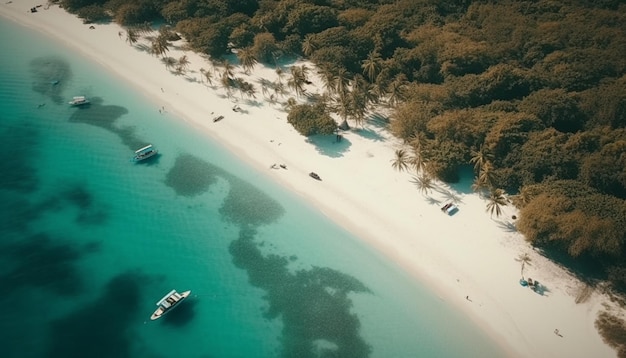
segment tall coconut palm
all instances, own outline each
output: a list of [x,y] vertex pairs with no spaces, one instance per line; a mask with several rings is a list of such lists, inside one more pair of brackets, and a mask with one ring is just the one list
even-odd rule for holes
[[339,96],[345,96],[349,90],[351,80],[349,72],[345,68],[341,67],[337,71],[336,75],[334,77],[334,87]]
[[492,217],[495,212],[497,218],[502,214],[502,207],[507,206],[508,202],[503,189],[492,189],[487,204],[486,211],[491,213],[490,214]]
[[524,269],[526,265],[531,266],[531,257],[527,254],[529,253],[523,253],[519,255],[515,260],[521,263],[521,275],[523,279],[524,277]]
[[224,72],[220,78],[220,83],[221,85],[224,89],[226,93],[227,97],[231,98],[232,92],[233,80],[225,74]]
[[411,182],[415,184],[422,193],[423,194],[428,194],[434,187],[434,182],[431,176],[424,172],[421,173],[421,174],[417,176],[413,176],[411,180]]
[[131,46],[135,45],[138,41],[140,37],[140,35],[138,31],[133,28],[126,28],[126,42],[128,42]]
[[285,84],[282,82],[278,81],[273,84],[274,93],[275,95],[283,97],[284,96],[286,92],[285,89]]
[[171,57],[167,56],[169,57],[165,57],[161,60],[165,65],[166,69],[168,69],[168,70],[177,65],[177,61],[175,58]]
[[353,119],[357,125],[361,125],[365,122],[368,108],[369,104],[367,97],[364,91],[354,89],[349,92],[349,102],[351,106],[351,114]]
[[406,99],[406,88],[408,82],[406,78],[403,74],[398,76],[388,85],[388,95],[387,102],[390,106],[394,107],[396,105],[400,102]]
[[302,43],[302,53],[307,57],[311,56],[312,53],[317,49],[317,45],[316,45],[312,35],[311,34],[307,34],[304,39]]
[[487,188],[493,188],[497,180],[497,176],[494,170],[493,164],[489,161],[486,161],[481,167],[480,171],[476,180],[475,185],[478,189]]
[[291,77],[287,83],[288,87],[293,89],[298,97],[305,92],[304,85],[307,80],[303,71],[303,68],[298,66],[292,66],[290,70],[291,72]]
[[392,164],[392,168],[401,172],[404,171],[408,171],[409,165],[409,157],[407,153],[404,149],[397,149],[395,152],[395,157],[391,160]]
[[284,70],[279,66],[277,66],[275,70],[275,72],[278,78],[277,77],[277,82],[282,82],[282,80],[284,76]]
[[155,38],[152,42],[151,47],[151,51],[154,55],[159,56],[164,56],[169,50],[169,44],[166,37],[161,34]]
[[185,55],[184,55],[180,57],[178,61],[178,65],[181,70],[182,73],[186,72],[187,69],[190,64],[190,62],[187,56]]
[[256,90],[253,84],[248,82],[245,82],[243,91],[246,96],[250,98],[256,98]]
[[369,80],[369,81],[373,83],[375,81],[376,77],[380,71],[382,59],[377,52],[371,51],[368,56],[362,63],[361,68],[363,69],[363,73]]
[[272,83],[268,80],[264,78],[261,78],[259,81],[261,88],[262,95],[265,97],[267,97],[269,90],[269,89],[272,85]]
[[225,77],[232,80],[234,76],[234,68],[232,64],[227,60],[225,60],[222,65],[223,65],[222,77]]
[[235,86],[240,92],[242,98],[243,100],[243,95],[253,98],[255,97],[256,91],[253,85],[242,78],[237,78],[234,80]]
[[348,118],[352,116],[354,112],[353,107],[350,96],[347,94],[343,95],[338,95],[332,98],[333,102],[332,109],[342,120],[342,121],[339,127],[345,130],[349,128],[348,121],[347,123]]
[[471,152],[472,158],[470,159],[470,163],[474,165],[474,169],[476,173],[479,173],[481,169],[485,163],[492,160],[493,159],[493,155],[487,152],[487,151],[482,144],[477,152],[473,150]]
[[201,68],[200,71],[206,81],[209,85],[213,85],[212,81],[213,77],[213,75],[211,71],[210,70],[206,70],[203,68]]
[[321,80],[326,93],[331,94],[331,95],[336,92],[335,83],[335,75],[329,65],[321,65],[318,67],[317,74]]
[[530,203],[534,196],[534,195],[531,191],[527,186],[523,186],[518,190],[518,194],[513,196],[512,198],[511,198],[514,205],[519,208],[523,208],[524,207]]
[[258,62],[256,56],[253,51],[251,47],[247,47],[238,51],[237,56],[246,74],[249,74],[250,72]]

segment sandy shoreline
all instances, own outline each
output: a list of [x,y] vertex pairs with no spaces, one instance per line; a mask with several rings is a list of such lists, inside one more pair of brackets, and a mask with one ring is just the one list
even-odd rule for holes
[[[255,104],[242,100],[237,92],[230,100],[220,86],[212,88],[200,82],[200,68],[211,69],[211,65],[199,55],[172,48],[168,55],[176,59],[187,54],[191,67],[185,76],[176,76],[168,71],[159,59],[128,44],[117,25],[96,25],[92,31],[79,20],[56,6],[31,14],[27,10],[39,3],[34,0],[0,4],[0,15],[41,32],[81,52],[135,87],[155,104],[155,114],[160,107],[205,132],[247,162],[309,201],[325,214],[395,262],[441,297],[465,312],[512,356],[535,357],[613,357],[617,354],[604,343],[593,326],[596,315],[607,298],[595,292],[586,303],[576,304],[575,297],[581,285],[572,276],[533,251],[520,234],[511,229],[513,209],[506,207],[502,217],[492,219],[485,211],[485,202],[478,195],[453,192],[444,185],[424,197],[410,181],[410,174],[396,172],[390,167],[394,152],[401,144],[380,127],[370,125],[343,133],[342,142],[323,145],[333,153],[320,153],[320,147],[309,142],[288,124],[281,104],[270,105],[260,92],[259,77],[274,81],[277,76],[274,69],[256,67],[250,76],[244,75],[240,67],[236,69],[237,76],[245,78],[259,90]],[[524,274],[542,282],[548,288],[543,296],[519,285],[521,264],[514,259],[525,252],[533,259]],[[452,217],[443,214],[438,208],[450,199],[450,195],[457,197],[460,211]],[[320,183],[307,175],[311,171],[317,172],[323,178]],[[285,164],[289,170],[269,169],[273,163]],[[224,119],[214,124],[211,118],[224,114]],[[233,112],[234,98],[243,111]],[[309,92],[316,92],[315,85],[307,87]],[[284,102],[290,95],[278,100]],[[562,337],[555,334],[557,328]]]

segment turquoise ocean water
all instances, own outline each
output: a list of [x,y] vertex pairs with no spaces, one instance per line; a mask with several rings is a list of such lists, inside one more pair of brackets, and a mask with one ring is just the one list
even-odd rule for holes
[[[0,330],[2,357],[394,357],[501,357],[504,353],[462,314],[409,278],[405,273],[305,203],[177,119],[157,112],[158,105],[106,73],[104,69],[48,38],[0,18],[0,150],[4,159],[0,163]],[[192,290],[192,298],[157,322],[148,320],[157,300],[172,289]],[[162,154],[154,160],[140,165],[129,162],[134,149],[153,142]],[[79,110],[66,105],[73,95],[88,95],[93,105]]]

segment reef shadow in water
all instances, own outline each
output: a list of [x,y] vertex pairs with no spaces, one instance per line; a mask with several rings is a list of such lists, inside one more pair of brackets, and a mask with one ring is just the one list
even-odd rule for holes
[[72,123],[81,123],[90,125],[104,129],[118,136],[123,144],[133,151],[147,144],[145,141],[136,136],[134,127],[118,127],[116,124],[120,117],[129,113],[128,109],[122,106],[110,105],[104,105],[102,99],[98,97],[89,98],[91,102],[88,106],[82,107],[77,107],[68,120]]
[[217,182],[217,174],[222,171],[215,166],[208,163],[190,154],[182,154],[177,157],[174,165],[167,174],[165,180],[165,184],[176,192],[177,195],[190,197],[202,194],[208,190],[210,186]]
[[129,325],[139,320],[140,305],[143,300],[140,288],[146,280],[143,274],[136,273],[124,273],[113,278],[107,285],[103,294],[96,300],[62,318],[52,322],[50,326],[50,344],[47,348],[47,357],[53,358],[60,357],[121,358],[132,357],[133,343],[137,340],[133,331],[129,329]]
[[92,252],[99,247],[92,244],[85,247],[76,247],[67,243],[61,243],[58,238],[54,238],[47,234],[41,233],[26,237],[18,241],[6,244],[2,248],[2,256],[3,266],[11,268],[6,273],[0,276],[0,280],[5,286],[15,289],[21,287],[36,287],[50,291],[62,296],[77,296],[84,288],[84,281],[75,263],[82,258],[85,253]]
[[359,335],[360,323],[357,316],[350,312],[353,303],[348,296],[349,293],[363,293],[370,292],[366,286],[354,278],[332,269],[316,267],[291,273],[288,268],[289,259],[276,255],[263,255],[254,239],[255,230],[242,230],[238,239],[231,243],[229,249],[235,265],[247,272],[251,285],[266,290],[269,307],[265,315],[271,319],[282,318],[283,323],[281,357],[292,357],[311,358],[320,356],[329,357],[364,358],[370,356],[371,348]]
[[68,62],[61,58],[53,56],[41,57],[33,59],[30,63],[30,71],[33,77],[32,87],[34,91],[43,95],[49,98],[56,104],[63,104],[65,97],[63,93],[72,76],[71,68]]
[[247,182],[229,175],[227,179],[230,185],[230,189],[219,211],[222,216],[227,220],[243,228],[248,227],[257,227],[264,224],[269,224],[278,220],[284,213],[284,208],[275,200],[251,184]]
[[12,190],[24,193],[34,192],[37,189],[39,181],[35,167],[35,162],[37,159],[37,149],[39,142],[39,131],[26,124],[22,123],[17,126],[4,127],[0,135],[0,152],[5,154],[0,162],[0,188],[7,190]]

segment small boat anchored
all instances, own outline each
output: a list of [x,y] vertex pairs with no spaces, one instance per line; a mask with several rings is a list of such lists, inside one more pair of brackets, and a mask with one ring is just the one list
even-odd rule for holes
[[135,156],[133,157],[133,161],[138,162],[145,160],[157,154],[158,154],[158,150],[154,148],[151,144],[148,145],[139,149],[135,151]]
[[175,289],[171,291],[155,304],[159,307],[151,316],[151,320],[155,320],[161,317],[174,308],[180,304],[183,300],[189,296],[191,292],[190,290],[178,293]]
[[91,102],[84,96],[74,96],[72,100],[69,102],[68,103],[72,106],[81,106],[89,104]]

